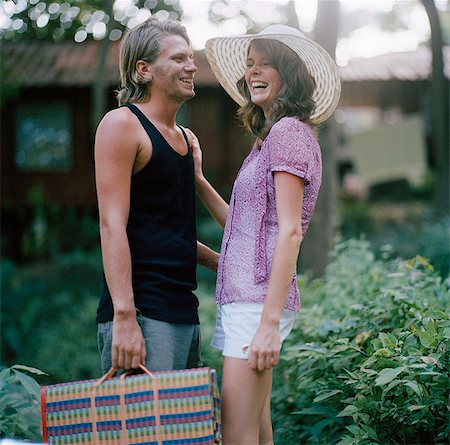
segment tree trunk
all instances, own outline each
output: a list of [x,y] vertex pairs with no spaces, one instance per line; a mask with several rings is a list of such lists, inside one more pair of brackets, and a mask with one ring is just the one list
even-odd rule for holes
[[[312,221],[306,237],[301,249],[301,267],[303,271],[312,273],[314,277],[322,275],[329,260],[329,253],[333,246],[336,228],[337,172],[335,151],[337,143],[336,125],[334,119],[330,119],[319,127],[319,140],[322,151],[323,174],[322,184]],[[314,31],[315,41],[325,48],[334,59],[337,41],[339,17],[339,0],[319,0]]]
[[432,100],[432,141],[436,162],[436,174],[437,178],[435,200],[436,205],[438,212],[449,214],[450,208],[450,163],[449,154],[450,140],[449,109],[450,105],[449,88],[449,81],[445,78],[443,56],[443,46],[441,29],[438,15],[435,4],[433,0],[421,0],[425,8],[429,19],[431,29],[432,63],[431,94]]
[[292,27],[296,29],[299,29],[299,22],[298,17],[295,6],[295,1],[293,0],[289,0],[285,7],[285,11],[287,15],[287,25]]
[[108,69],[107,62],[110,45],[109,33],[112,28],[113,22],[113,3],[109,0],[102,0],[102,9],[110,17],[107,26],[106,36],[102,39],[97,56],[96,76],[92,88],[92,117],[91,121],[92,131],[93,135],[99,123],[106,111],[108,80]]

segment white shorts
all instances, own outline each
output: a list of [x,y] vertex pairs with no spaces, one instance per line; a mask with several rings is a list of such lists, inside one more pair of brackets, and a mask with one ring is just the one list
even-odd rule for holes
[[[217,309],[217,316],[214,334],[211,342],[211,346],[222,351],[222,355],[232,357],[243,359],[248,359],[247,354],[242,349],[244,344],[250,345],[257,330],[260,322],[263,306],[262,304],[252,303],[230,303],[232,304],[219,305]],[[296,312],[288,310],[283,310],[280,321],[280,347],[291,331],[293,327],[296,315]]]

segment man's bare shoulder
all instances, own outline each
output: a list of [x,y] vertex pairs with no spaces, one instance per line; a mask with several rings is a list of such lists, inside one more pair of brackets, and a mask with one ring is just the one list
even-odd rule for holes
[[103,154],[110,156],[116,152],[120,156],[128,155],[134,159],[140,147],[140,139],[139,122],[129,110],[127,107],[121,107],[107,112],[99,124],[96,132],[95,141],[95,151],[99,157]]
[[140,125],[139,122],[128,108],[124,107],[121,107],[107,112],[99,124],[96,133],[96,141],[104,141],[110,144],[119,145],[123,146],[125,144],[133,149],[137,149],[139,142],[139,129]]
[[127,107],[121,107],[107,112],[101,121],[98,127],[110,127],[124,129],[127,127],[132,127],[136,124],[136,120],[133,115]]

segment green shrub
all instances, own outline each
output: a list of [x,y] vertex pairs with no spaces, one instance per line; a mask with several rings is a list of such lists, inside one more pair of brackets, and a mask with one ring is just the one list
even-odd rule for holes
[[[450,334],[448,311],[450,279],[443,280],[420,255],[408,262],[392,258],[392,248],[380,248],[380,255],[375,255],[367,241],[350,240],[336,246],[324,277],[310,282],[300,282],[304,309],[297,318],[296,328],[285,343],[282,361],[274,373],[273,410],[276,445],[387,444],[444,444],[449,433],[447,404],[449,375],[448,341]],[[100,370],[96,342],[95,312],[101,284],[101,262],[99,252],[77,252],[58,257],[55,263],[20,270],[10,262],[2,261],[2,364],[26,363],[43,370],[50,375],[38,377],[42,384],[99,377]],[[39,407],[29,391],[16,380],[23,369],[14,366],[15,371],[0,372],[0,425],[16,438],[37,440]],[[209,346],[215,323],[214,286],[200,283],[198,292],[202,333],[202,353],[205,365],[221,370],[221,355]],[[29,423],[21,421],[29,416]]]
[[37,369],[19,365],[15,365],[10,368],[5,368],[0,371],[0,438],[3,437],[40,441],[42,437],[41,432],[40,405],[40,386],[34,379],[21,371],[37,375],[43,375],[44,373]]
[[9,261],[2,261],[2,297],[1,302],[2,324],[2,365],[9,366],[15,363],[24,363],[43,370],[49,375],[43,381],[50,383],[97,377],[100,371],[99,357],[97,350],[95,315],[101,287],[101,259],[98,251],[88,252],[77,251],[59,257],[53,262],[20,269]]
[[[41,380],[46,384],[100,377],[100,362],[97,346],[97,329],[95,317],[101,289],[102,274],[100,251],[84,252],[80,250],[60,256],[54,262],[19,268],[10,261],[4,260],[0,264],[2,293],[1,306],[2,319],[1,364],[8,367],[15,363],[24,363],[43,370],[49,375]],[[212,286],[200,282],[196,293],[200,301],[199,314],[201,322],[203,360],[206,365],[219,368],[220,354],[209,346],[215,323],[215,292]]]
[[[376,260],[367,242],[350,241],[338,245],[334,253],[334,260],[329,266],[323,279],[302,286],[302,292],[310,303],[301,313],[296,324],[296,329],[286,342],[281,364],[275,371],[273,409],[277,443],[282,444],[409,444],[444,444],[449,433],[447,405],[449,375],[448,340],[450,336],[450,322],[447,312],[450,280],[444,282],[421,256],[408,262],[386,259]],[[317,303],[311,304],[312,297]]]
[[50,202],[46,199],[42,183],[36,183],[28,192],[26,205],[20,205],[14,202],[3,203],[2,208],[3,223],[2,230],[2,255],[8,256],[22,262],[55,260],[59,255],[66,254],[78,249],[91,250],[100,246],[98,216],[97,207],[91,207],[68,205],[57,205]]
[[437,213],[431,208],[419,202],[393,203],[382,203],[372,204],[360,202],[341,201],[339,230],[343,239],[347,240],[364,237],[371,242],[373,252],[378,256],[385,245],[389,244],[392,248],[392,253],[402,258],[410,258],[416,255],[420,255],[426,258],[443,277],[447,277],[450,272],[450,221],[448,216]]

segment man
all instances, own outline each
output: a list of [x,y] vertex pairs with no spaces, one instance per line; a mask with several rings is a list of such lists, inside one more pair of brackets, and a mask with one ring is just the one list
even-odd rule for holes
[[100,231],[105,281],[97,313],[99,349],[104,373],[111,367],[127,369],[136,368],[142,363],[150,370],[184,369],[201,365],[198,312],[198,301],[193,292],[196,287],[196,261],[213,269],[217,266],[218,254],[200,244],[197,252],[195,216],[194,166],[190,143],[193,135],[176,124],[176,113],[183,102],[195,96],[193,79],[196,71],[189,39],[184,27],[173,21],[161,22],[152,18],[127,33],[122,42],[120,56],[121,89],[116,93],[120,107],[107,113],[98,126],[95,143],[95,169],[100,221]]

